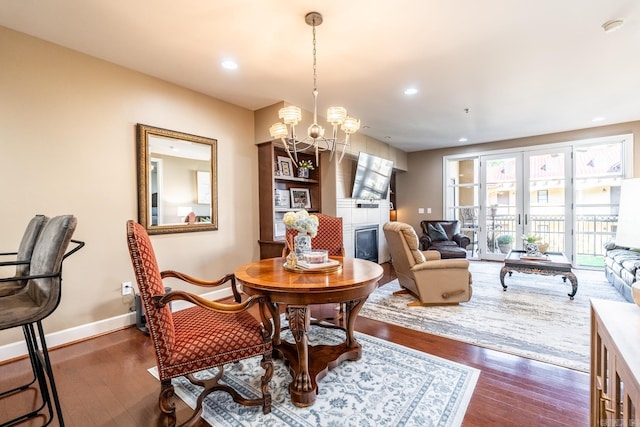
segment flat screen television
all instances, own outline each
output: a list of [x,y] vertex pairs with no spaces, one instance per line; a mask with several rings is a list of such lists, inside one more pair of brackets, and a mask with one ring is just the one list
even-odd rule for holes
[[393,161],[368,154],[360,152],[357,163],[354,179],[352,194],[352,199],[375,200],[386,199],[393,168]]

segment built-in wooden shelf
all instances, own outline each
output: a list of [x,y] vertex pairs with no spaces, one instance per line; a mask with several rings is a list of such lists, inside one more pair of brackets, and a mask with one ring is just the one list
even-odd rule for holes
[[318,213],[321,208],[321,164],[316,164],[315,153],[298,153],[298,160],[310,160],[315,168],[309,171],[309,178],[302,178],[297,176],[295,165],[291,171],[292,176],[277,174],[278,167],[277,163],[278,157],[288,158],[286,151],[274,141],[258,144],[259,188],[260,237],[259,242],[261,259],[281,256],[284,246],[284,236],[285,230],[282,219],[286,212],[295,211],[301,209],[294,207],[276,207],[275,200],[275,191],[279,190],[289,192],[290,188],[308,189],[311,207],[306,209],[309,213]]
[[298,182],[312,184],[319,184],[319,181],[315,179],[303,178],[298,177],[294,177],[275,175],[274,178],[275,181],[283,181]]

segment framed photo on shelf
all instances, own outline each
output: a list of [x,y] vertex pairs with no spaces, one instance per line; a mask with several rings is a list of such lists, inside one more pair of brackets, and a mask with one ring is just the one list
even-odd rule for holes
[[283,220],[276,220],[274,226],[274,237],[284,237],[286,233],[286,227],[282,221]]
[[290,209],[290,192],[287,190],[275,189],[274,194],[274,205],[276,209]]
[[299,208],[310,209],[311,207],[310,193],[309,189],[305,188],[290,188],[291,204],[291,208]]
[[280,169],[280,175],[282,176],[286,176],[293,177],[293,164],[290,158],[282,156],[277,156],[279,171]]

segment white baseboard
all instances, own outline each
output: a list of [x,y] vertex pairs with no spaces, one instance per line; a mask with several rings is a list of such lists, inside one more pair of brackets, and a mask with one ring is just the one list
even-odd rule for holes
[[[129,313],[56,332],[45,335],[48,349],[52,349],[56,347],[83,340],[106,333],[122,329],[136,323],[136,312]],[[27,355],[27,349],[24,341],[20,341],[0,346],[0,363],[9,360],[21,357]],[[199,295],[210,300],[218,300],[226,298],[232,295],[230,287]],[[179,311],[192,305],[193,304],[183,301],[176,301],[171,303],[172,311]]]

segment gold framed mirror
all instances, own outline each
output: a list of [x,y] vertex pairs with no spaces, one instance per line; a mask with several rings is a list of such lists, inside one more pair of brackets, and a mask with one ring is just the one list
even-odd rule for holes
[[151,234],[159,234],[204,231],[217,230],[217,140],[137,123],[138,187],[138,211],[139,223]]

